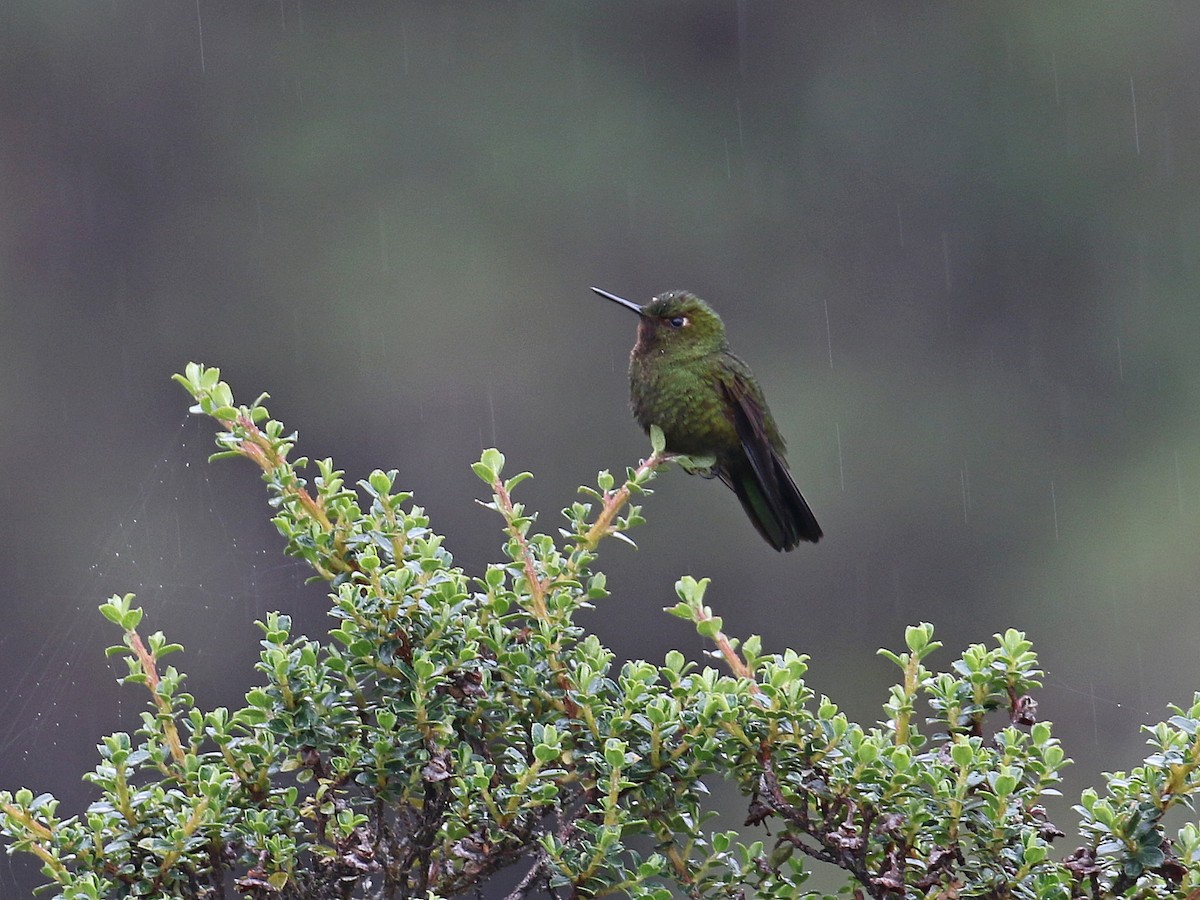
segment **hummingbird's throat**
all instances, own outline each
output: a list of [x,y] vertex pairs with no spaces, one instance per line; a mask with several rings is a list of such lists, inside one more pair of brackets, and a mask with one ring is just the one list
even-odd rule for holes
[[637,338],[637,344],[644,350],[648,350],[661,342],[659,336],[660,323],[654,319],[643,317],[639,320]]

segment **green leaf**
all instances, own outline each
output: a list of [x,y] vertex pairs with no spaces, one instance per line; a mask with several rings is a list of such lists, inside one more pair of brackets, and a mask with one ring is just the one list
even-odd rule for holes
[[627,747],[624,741],[619,740],[615,738],[608,738],[605,743],[604,752],[605,761],[611,768],[618,769],[624,766]]
[[491,448],[483,452],[479,462],[472,464],[472,470],[479,478],[490,485],[499,479],[505,460],[504,456],[497,449]]
[[907,627],[905,631],[905,642],[909,650],[920,660],[935,650],[941,647],[941,643],[932,640],[934,629],[930,623],[920,623],[919,625]]
[[675,589],[678,596],[685,602],[694,606],[699,605],[703,599],[711,580],[707,578],[697,579],[689,575],[685,575],[675,582]]
[[974,749],[969,742],[963,741],[958,741],[950,749],[950,755],[955,764],[961,769],[966,769],[970,767],[973,762],[975,757],[975,753]]
[[697,631],[702,636],[709,639],[715,639],[722,629],[723,623],[722,618],[717,616],[712,617],[696,622]]
[[655,455],[662,455],[665,451],[665,436],[662,430],[658,425],[652,424],[649,430],[649,435],[651,442],[652,450]]
[[376,468],[368,477],[368,484],[376,496],[388,496],[393,488],[395,473],[395,469],[391,472],[385,472]]

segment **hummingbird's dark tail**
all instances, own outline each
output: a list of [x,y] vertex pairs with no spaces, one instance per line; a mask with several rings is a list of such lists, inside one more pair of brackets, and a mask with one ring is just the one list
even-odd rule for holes
[[785,462],[777,452],[771,451],[763,472],[753,465],[738,466],[735,471],[724,471],[720,473],[722,480],[734,491],[755,528],[772,547],[779,551],[792,551],[801,541],[818,542],[823,533],[814,515],[792,478]]

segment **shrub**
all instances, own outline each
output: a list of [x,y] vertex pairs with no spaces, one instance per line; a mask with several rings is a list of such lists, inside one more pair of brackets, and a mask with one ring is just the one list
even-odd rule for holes
[[[1011,630],[965,652],[940,673],[925,663],[940,646],[928,624],[907,628],[903,652],[880,651],[900,669],[878,725],[859,726],[807,686],[805,655],[765,652],[758,637],[735,640],[703,600],[707,579],[680,578],[672,610],[712,641],[728,672],[694,664],[672,650],[661,664],[614,661],[613,654],[574,622],[575,613],[606,597],[604,574],[594,569],[599,544],[644,522],[637,501],[669,458],[655,432],[651,457],[619,479],[606,471],[565,512],[566,528],[542,534],[513,493],[528,472],[505,478],[503,455],[489,449],[475,466],[504,530],[503,559],[473,578],[457,567],[420,507],[395,486],[396,472],[374,471],[353,490],[330,461],[289,461],[295,439],[262,405],[237,406],[217,369],[191,364],[178,379],[219,427],[217,456],[246,456],[261,467],[287,553],[303,560],[329,585],[333,627],[321,642],[293,633],[288,615],[274,612],[263,621],[259,677],[241,709],[200,711],[166,656],[179,648],[158,632],[143,638],[132,595],[111,598],[100,610],[124,634],[125,683],[143,686],[151,699],[136,733],[105,737],[91,781],[99,797],[83,814],[62,818],[51,795],[0,791],[0,828],[14,850],[39,856],[49,889],[66,898],[133,897],[448,897],[476,890],[501,870],[519,866],[519,882],[507,896],[670,898],[804,897],[807,858],[841,867],[856,897],[1200,897],[1200,829],[1192,822],[1168,836],[1162,818],[1175,805],[1191,806],[1200,767],[1200,697],[1149,731],[1153,752],[1138,768],[1105,776],[1105,786],[1080,797],[1080,846],[1064,857],[1042,804],[1069,761],[1030,697],[1042,674],[1026,636]],[[732,830],[715,830],[704,781],[719,778],[734,783],[747,801],[746,826],[770,825],[770,832],[748,844]]]

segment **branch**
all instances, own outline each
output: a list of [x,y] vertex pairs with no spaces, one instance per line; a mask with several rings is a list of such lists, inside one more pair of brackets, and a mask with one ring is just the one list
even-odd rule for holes
[[155,704],[163,718],[163,731],[173,759],[178,764],[182,764],[185,756],[174,719],[174,713],[167,702],[159,693],[160,679],[156,669],[157,661],[155,655],[146,647],[139,634],[134,630],[129,630],[126,634],[129,645],[136,655]]
[[510,535],[518,544],[526,577],[529,584],[531,603],[535,617],[544,623],[548,617],[548,611],[545,602],[545,596],[549,585],[548,579],[540,577],[537,573],[533,551],[524,533],[515,523],[516,516],[510,494],[498,474],[491,485],[501,512],[505,520],[506,528]]
[[[758,695],[761,691],[750,669],[723,631],[718,626],[711,636],[719,651],[734,675],[750,682],[749,688],[752,693]],[[719,621],[719,617],[714,616],[709,608],[701,606],[692,611],[693,619],[697,624],[715,620]]]
[[539,850],[534,864],[514,889],[503,900],[524,900],[539,878],[546,873],[548,859],[543,851]]
[[612,523],[620,509],[629,501],[633,486],[639,484],[660,465],[671,460],[674,455],[656,450],[650,457],[642,462],[634,471],[633,475],[618,489],[604,492],[603,505],[594,523],[580,540],[579,545],[588,550],[593,550],[603,538],[613,533]]

